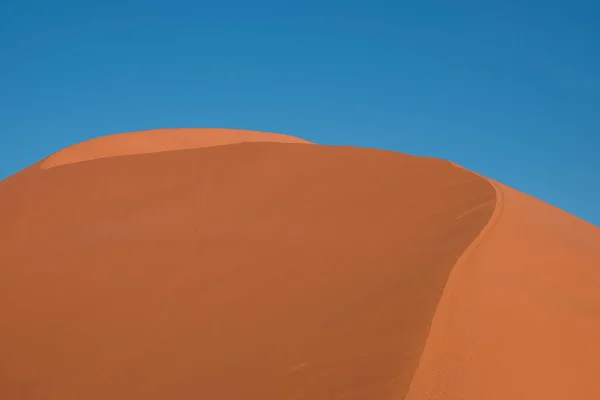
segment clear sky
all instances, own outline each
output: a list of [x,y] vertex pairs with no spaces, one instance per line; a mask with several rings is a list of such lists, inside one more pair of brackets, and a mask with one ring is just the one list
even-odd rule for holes
[[0,180],[62,148],[89,138],[119,132],[166,127],[227,127],[287,133],[320,143],[366,146],[446,158],[544,200],[600,226],[600,2],[596,0],[401,1],[357,0],[251,1],[108,0],[91,2],[70,0],[4,0],[0,4]]

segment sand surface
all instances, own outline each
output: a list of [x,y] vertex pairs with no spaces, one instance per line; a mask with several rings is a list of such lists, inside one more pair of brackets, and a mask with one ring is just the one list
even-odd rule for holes
[[558,209],[445,161],[377,150],[313,145],[293,137],[244,131],[210,130],[167,130],[109,136],[67,148],[0,183],[0,398],[12,399],[438,399],[600,399],[600,384],[597,379],[600,329],[600,230]]

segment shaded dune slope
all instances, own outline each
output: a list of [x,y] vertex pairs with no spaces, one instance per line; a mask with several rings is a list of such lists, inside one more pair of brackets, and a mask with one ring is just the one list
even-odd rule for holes
[[133,155],[126,151],[86,161],[73,152],[63,164],[57,156],[49,169],[32,167],[0,183],[0,391],[6,399],[155,399],[178,398],[234,399],[403,399],[419,361],[440,296],[453,265],[489,220],[497,200],[494,188],[484,179],[444,161],[375,150],[280,143],[245,143],[223,146]]
[[425,349],[406,400],[548,399],[600,399],[600,344],[600,229],[563,211],[492,180],[497,192],[498,206],[484,231],[454,267],[435,315]]

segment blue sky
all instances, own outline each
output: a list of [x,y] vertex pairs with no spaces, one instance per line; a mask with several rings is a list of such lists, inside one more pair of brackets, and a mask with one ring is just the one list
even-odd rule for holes
[[445,158],[549,202],[600,226],[600,1],[568,1],[432,1],[349,1],[154,1],[107,0],[103,2],[3,0],[0,6],[0,180],[64,147],[97,136],[126,131],[170,127],[227,127],[287,133],[320,143],[365,146]]

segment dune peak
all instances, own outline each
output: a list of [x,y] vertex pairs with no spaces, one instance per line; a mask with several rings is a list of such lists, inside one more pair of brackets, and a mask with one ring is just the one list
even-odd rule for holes
[[215,128],[177,128],[173,129],[157,129],[114,134],[91,139],[66,148],[48,157],[42,165],[43,170],[59,166],[97,159],[121,156],[200,148],[250,142],[301,143],[309,144],[309,142],[299,138],[283,134],[246,130]]

